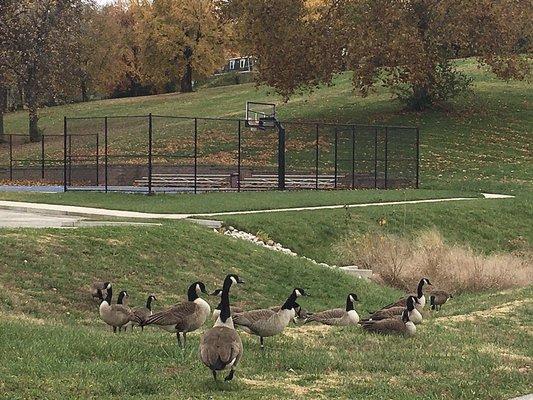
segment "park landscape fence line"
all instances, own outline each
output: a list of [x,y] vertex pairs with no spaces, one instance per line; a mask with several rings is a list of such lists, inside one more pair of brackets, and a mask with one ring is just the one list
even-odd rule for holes
[[[156,192],[182,192],[276,190],[281,170],[287,189],[341,189],[419,187],[420,130],[415,127],[383,125],[343,124],[303,121],[286,121],[281,123],[285,131],[283,145],[275,130],[249,130],[244,119],[176,116],[149,114],[145,115],[119,116],[64,117],[63,134],[45,134],[41,143],[28,145],[38,148],[38,155],[20,150],[26,145],[15,144],[17,135],[7,135],[7,158],[0,158],[0,165],[6,160],[7,168],[0,167],[0,179],[16,181],[38,169],[40,179],[55,177],[63,186],[64,190],[128,191],[152,194]],[[278,169],[280,161],[284,164],[282,169]],[[63,170],[58,177],[57,169]]]

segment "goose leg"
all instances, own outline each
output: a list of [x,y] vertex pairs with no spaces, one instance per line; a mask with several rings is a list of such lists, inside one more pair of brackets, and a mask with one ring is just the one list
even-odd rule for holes
[[113,326],[113,333],[116,333],[117,331],[117,327]]
[[260,345],[261,349],[264,349],[264,338],[262,337],[260,337]]
[[177,330],[176,335],[179,347],[182,347],[180,332],[178,331]]
[[185,349],[186,345],[186,332],[183,332],[183,346]]
[[213,377],[216,382],[217,380],[217,372],[214,370],[212,370]]
[[230,373],[226,376],[225,381],[231,381],[233,379],[234,375],[234,370],[233,367],[230,371]]

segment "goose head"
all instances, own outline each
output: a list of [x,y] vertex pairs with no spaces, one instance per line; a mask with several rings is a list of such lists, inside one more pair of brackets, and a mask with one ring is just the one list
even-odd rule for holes
[[422,278],[420,281],[420,285],[422,285],[426,284],[432,286],[432,285],[428,278]]
[[222,295],[222,291],[223,293],[222,289],[218,288],[220,289],[216,289],[209,295],[214,296],[221,297]]
[[304,289],[300,288],[295,288],[292,293],[296,298],[298,297],[305,296],[309,296],[309,295]]
[[230,282],[236,284],[243,284],[244,282],[238,275],[234,274],[228,274],[225,279],[225,282]]
[[129,296],[127,292],[127,291],[124,290],[120,292],[117,299],[117,304],[125,304]]
[[413,311],[417,303],[418,305],[419,303],[418,299],[414,296],[408,296],[407,300],[406,301],[406,307],[407,311]]
[[346,311],[349,311],[354,309],[355,302],[360,301],[355,293],[349,293],[347,297],[346,304]]
[[206,287],[204,283],[200,281],[199,281],[192,283],[189,287],[187,292],[187,296],[189,301],[194,301],[199,298],[199,292],[209,295],[209,294],[206,289]]

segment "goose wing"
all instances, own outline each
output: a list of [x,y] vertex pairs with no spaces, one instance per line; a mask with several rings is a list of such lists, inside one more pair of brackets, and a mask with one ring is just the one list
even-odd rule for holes
[[201,338],[200,349],[200,358],[205,365],[214,370],[221,370],[230,364],[235,365],[240,359],[243,349],[242,342],[237,332],[233,329],[225,327],[214,327],[206,332]]
[[405,325],[401,319],[397,318],[388,318],[383,320],[375,321],[367,321],[362,324],[362,328],[369,332],[379,333],[383,334],[392,333],[403,333],[405,330]]
[[120,315],[124,318],[126,318],[128,321],[141,322],[141,321],[134,313],[131,308],[128,307],[122,304],[115,304],[111,306],[111,308],[113,313]]
[[151,316],[151,311],[149,310],[145,307],[140,307],[132,310],[136,317],[138,317],[141,321],[145,321],[147,319]]
[[163,326],[175,325],[179,328],[181,324],[183,324],[187,318],[193,315],[197,310],[197,305],[193,302],[188,301],[183,303],[176,305],[169,309],[152,315],[145,320],[142,325],[148,325],[153,324]]
[[327,323],[330,321],[342,318],[347,311],[341,308],[336,309],[332,309],[319,312],[313,314],[307,318],[306,322],[318,322]]
[[382,310],[394,307],[401,307],[405,308],[406,306],[406,302],[408,297],[411,296],[417,297],[417,294],[410,293],[399,299],[395,302],[389,304],[383,307],[382,307],[381,311]]
[[399,306],[395,306],[388,308],[379,310],[370,315],[368,319],[374,320],[376,321],[394,317],[398,315],[401,315],[405,307]]
[[258,310],[252,310],[237,314],[233,318],[233,322],[237,325],[249,327],[260,321],[264,321],[269,319],[269,318],[277,313],[271,309],[260,309]]

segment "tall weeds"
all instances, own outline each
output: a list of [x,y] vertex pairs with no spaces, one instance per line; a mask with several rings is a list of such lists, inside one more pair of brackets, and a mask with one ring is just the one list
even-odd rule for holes
[[398,288],[412,291],[421,276],[426,276],[441,289],[449,290],[454,293],[471,292],[493,289],[502,289],[520,286],[526,286],[533,283],[533,253],[529,247],[518,253],[511,253],[486,255],[480,254],[467,247],[447,244],[438,230],[432,229],[420,232],[414,240],[392,235],[372,234],[361,236],[354,235],[346,238],[336,246],[336,250],[344,264],[352,264],[371,269],[385,283]]

